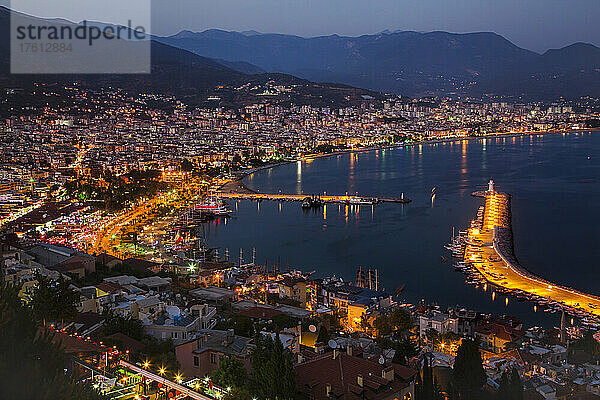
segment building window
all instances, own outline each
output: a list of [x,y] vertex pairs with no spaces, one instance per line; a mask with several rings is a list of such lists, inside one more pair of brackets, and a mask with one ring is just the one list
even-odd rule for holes
[[194,356],[193,359],[193,365],[196,367],[200,366],[199,365],[199,360],[198,356]]
[[211,353],[210,358],[211,358],[211,362],[212,364],[216,364],[217,362],[217,355],[215,353]]

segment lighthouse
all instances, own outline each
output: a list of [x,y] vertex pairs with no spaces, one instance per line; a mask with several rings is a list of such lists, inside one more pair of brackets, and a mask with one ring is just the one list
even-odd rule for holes
[[493,180],[490,180],[488,184],[488,192],[493,193],[494,191],[494,184]]

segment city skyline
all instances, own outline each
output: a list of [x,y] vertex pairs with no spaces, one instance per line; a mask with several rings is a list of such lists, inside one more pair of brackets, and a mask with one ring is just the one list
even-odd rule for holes
[[129,400],[600,400],[600,289],[598,281],[600,168],[600,27],[593,18],[600,13],[599,0],[420,1],[286,0],[159,1],[11,0],[11,8],[0,7],[0,252],[0,399]]

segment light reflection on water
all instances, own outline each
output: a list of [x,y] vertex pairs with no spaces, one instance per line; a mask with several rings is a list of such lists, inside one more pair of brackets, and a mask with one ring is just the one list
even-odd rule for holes
[[[384,286],[391,292],[401,284],[406,285],[403,297],[410,302],[426,299],[447,305],[459,304],[487,312],[509,312],[531,319],[532,304],[504,300],[491,303],[489,295],[464,283],[464,276],[454,271],[451,262],[441,263],[441,255],[447,255],[442,247],[450,238],[452,227],[464,229],[475,215],[481,200],[470,196],[471,192],[483,188],[491,177],[499,188],[512,194],[514,228],[517,258],[530,270],[552,280],[598,295],[597,276],[593,268],[599,256],[600,227],[589,222],[600,220],[600,210],[596,205],[600,190],[600,134],[587,132],[579,135],[553,135],[538,137],[503,137],[408,147],[385,151],[360,153],[360,158],[348,154],[278,167],[271,172],[261,171],[246,180],[246,184],[263,192],[343,194],[347,192],[375,196],[400,196],[402,192],[414,201],[408,205],[391,204],[357,207],[338,205],[303,213],[299,203],[287,203],[280,207],[276,202],[264,201],[259,206],[247,201],[240,202],[230,223],[206,227],[207,238],[210,246],[248,251],[256,246],[257,262],[272,264],[279,258],[294,267],[318,271],[318,275],[333,274],[352,280],[359,265],[379,268]],[[557,316],[537,312],[538,323],[556,323]],[[436,186],[435,199],[430,194]]]

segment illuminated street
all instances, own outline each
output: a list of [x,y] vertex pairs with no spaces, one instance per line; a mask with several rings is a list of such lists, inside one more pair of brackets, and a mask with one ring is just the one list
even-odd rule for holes
[[[141,201],[132,208],[109,219],[105,223],[98,227],[98,230],[91,243],[90,252],[97,253],[105,252],[114,256],[122,256],[124,251],[119,249],[120,239],[124,232],[125,228],[133,223],[139,222],[143,219],[147,218],[151,218],[157,207],[162,205],[174,208],[184,207],[195,200],[196,196],[187,196],[183,193],[174,192],[164,193],[145,201]],[[197,190],[195,186],[190,185],[193,191]]]
[[102,2],[92,8],[85,2],[48,1],[10,2],[0,7],[3,35],[0,83],[0,399],[136,400],[600,400],[600,292],[598,284],[600,164],[600,26],[592,16],[600,14],[600,0],[560,1],[420,1],[417,7],[406,1]]
[[111,244],[124,226],[145,214],[158,202],[155,198],[146,203],[137,207],[132,210],[128,211],[123,214],[113,218],[102,227],[92,242],[91,251],[96,253],[105,252],[112,255],[116,255],[116,253],[111,245]]

